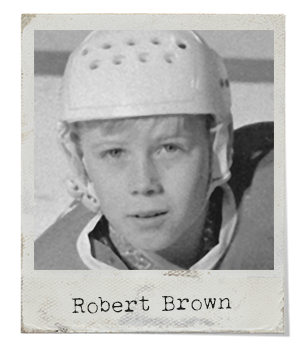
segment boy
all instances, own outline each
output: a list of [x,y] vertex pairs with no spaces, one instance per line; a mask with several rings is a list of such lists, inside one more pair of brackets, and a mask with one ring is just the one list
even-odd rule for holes
[[[257,228],[251,221],[261,210],[253,196],[249,224],[249,205],[244,197],[245,190],[256,185],[253,176],[258,164],[272,149],[271,126],[265,124],[253,130],[240,131],[233,146],[230,88],[226,69],[221,59],[196,33],[188,31],[98,31],[91,34],[72,54],[65,71],[63,87],[64,113],[60,127],[61,143],[78,178],[70,183],[70,191],[76,199],[72,208],[35,242],[35,269],[172,269],[176,270],[197,269],[273,269],[273,233],[271,227],[264,227],[264,219],[259,217]],[[273,206],[270,191],[259,202],[263,208]],[[260,177],[266,178],[269,164],[268,159]],[[252,136],[245,145],[246,135],[259,135],[258,140]],[[232,166],[233,148],[237,156]],[[257,195],[262,192],[258,185]],[[235,173],[228,182],[234,169]]]

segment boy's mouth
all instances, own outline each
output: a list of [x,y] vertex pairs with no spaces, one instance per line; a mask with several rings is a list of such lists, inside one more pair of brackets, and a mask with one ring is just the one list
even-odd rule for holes
[[166,211],[149,211],[147,212],[140,212],[133,215],[132,216],[136,218],[143,219],[148,219],[158,217],[166,214],[168,212]]

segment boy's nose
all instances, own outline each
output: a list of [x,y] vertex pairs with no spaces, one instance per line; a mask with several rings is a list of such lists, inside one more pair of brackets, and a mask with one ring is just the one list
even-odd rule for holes
[[153,196],[154,195],[163,193],[163,187],[161,183],[157,168],[153,162],[148,158],[138,160],[131,170],[132,176],[132,183],[131,194],[136,195]]

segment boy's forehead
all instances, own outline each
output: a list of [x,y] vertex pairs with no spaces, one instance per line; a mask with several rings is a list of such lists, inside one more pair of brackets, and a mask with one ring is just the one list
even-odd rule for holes
[[154,136],[161,136],[159,135],[168,136],[174,136],[193,133],[201,128],[202,125],[205,129],[205,119],[203,116],[187,115],[157,115],[155,116],[137,118],[126,118],[111,120],[96,120],[83,123],[83,129],[98,135],[102,137],[121,134],[126,134],[132,132],[140,132],[145,131]]

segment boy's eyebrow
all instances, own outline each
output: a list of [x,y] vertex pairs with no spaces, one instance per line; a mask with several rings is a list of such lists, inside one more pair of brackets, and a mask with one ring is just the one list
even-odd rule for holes
[[95,141],[91,141],[90,144],[93,147],[97,147],[105,145],[114,144],[125,144],[129,142],[128,138],[124,137],[120,137],[120,135],[108,135],[100,137],[99,138],[99,139]]
[[[192,140],[193,131],[189,128],[173,127],[165,128],[169,125],[164,125],[163,129],[160,127],[149,130],[149,139],[158,142],[163,141],[169,139],[181,139],[181,140],[185,139]],[[99,147],[104,145],[115,144],[127,144],[132,141],[132,137],[124,130],[120,132],[113,134],[109,134],[101,132],[90,136],[90,142],[89,142],[92,147]]]
[[185,130],[183,131],[179,131],[169,132],[167,131],[160,134],[155,135],[154,138],[159,139],[164,138],[190,138],[190,137],[192,133],[189,131]]
[[[124,145],[128,144],[133,140],[124,135],[124,137],[120,137],[120,135],[112,135],[108,136],[108,135],[104,137],[106,138],[102,138],[96,141],[91,141],[90,145],[93,147],[98,147],[112,144],[113,145],[117,144]],[[193,139],[189,136],[191,136],[191,132],[185,131],[187,132],[181,133],[169,133],[158,135],[153,136],[155,137],[151,137],[152,140],[155,141],[159,142],[167,140],[186,140],[190,141]]]
[[154,135],[153,139],[160,141],[160,140],[173,139],[191,139],[192,132],[189,130],[176,130],[172,131],[168,130],[170,131],[165,131],[161,133],[157,133],[157,135]]
[[99,147],[109,145],[124,144],[127,143],[119,140],[105,140],[107,141],[101,140],[102,141],[98,140],[100,141],[91,142],[90,146],[91,145],[93,147]]

